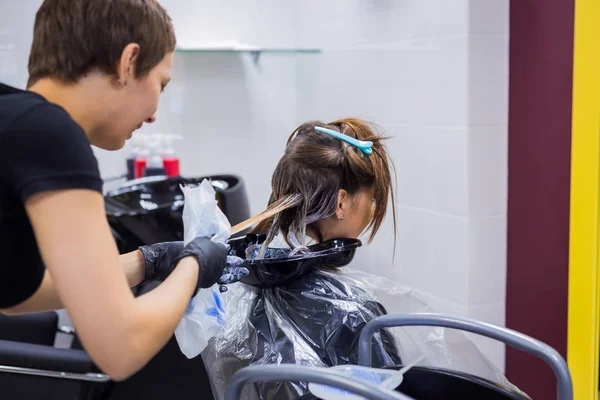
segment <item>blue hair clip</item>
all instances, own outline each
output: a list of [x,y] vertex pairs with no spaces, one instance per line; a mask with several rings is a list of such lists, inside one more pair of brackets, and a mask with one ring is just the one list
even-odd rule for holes
[[358,140],[349,136],[330,129],[325,128],[317,126],[315,126],[315,130],[322,132],[341,140],[346,142],[356,147],[360,150],[365,154],[370,155],[372,152],[373,141],[366,141]]

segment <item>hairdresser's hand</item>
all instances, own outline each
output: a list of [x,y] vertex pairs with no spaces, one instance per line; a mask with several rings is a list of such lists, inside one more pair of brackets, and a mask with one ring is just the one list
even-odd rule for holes
[[245,264],[245,260],[239,257],[233,256],[227,256],[227,265],[224,269],[218,281],[220,285],[220,291],[223,292],[227,291],[227,288],[223,285],[231,284],[240,281],[244,277],[249,274],[249,270]]
[[195,257],[199,264],[200,269],[197,288],[208,288],[214,285],[219,279],[223,273],[223,271],[227,264],[227,255],[228,251],[226,245],[219,243],[215,243],[208,238],[198,237],[186,245],[175,258],[172,262],[171,267],[171,271],[175,268],[178,262],[183,258],[190,256]]
[[173,269],[173,262],[177,258],[184,248],[183,241],[177,241],[175,242],[167,242],[159,243],[147,246],[143,246],[139,248],[144,258],[145,266],[145,271],[144,282],[166,279]]

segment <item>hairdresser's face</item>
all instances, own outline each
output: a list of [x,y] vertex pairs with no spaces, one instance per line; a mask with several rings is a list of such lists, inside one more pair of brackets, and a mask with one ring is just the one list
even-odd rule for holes
[[107,150],[116,150],[122,148],[127,140],[131,138],[134,131],[142,127],[143,123],[151,123],[155,122],[160,95],[170,80],[173,61],[173,53],[168,53],[149,73],[139,79],[135,78],[132,72],[135,66],[136,56],[125,55],[125,61],[128,65],[122,74],[123,78],[113,83],[115,91],[111,97],[109,104],[106,104],[108,111],[105,115],[106,118],[100,132],[96,137],[93,144]]

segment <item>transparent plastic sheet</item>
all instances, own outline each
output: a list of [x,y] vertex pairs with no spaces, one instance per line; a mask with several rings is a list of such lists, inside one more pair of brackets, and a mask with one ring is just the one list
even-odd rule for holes
[[[393,327],[392,333],[399,346],[403,360],[409,362],[423,356],[423,360],[415,365],[449,369],[467,373],[519,390],[506,379],[503,374],[475,345],[464,332],[440,327],[415,327]],[[411,289],[396,284],[386,278],[348,269],[337,275],[349,284],[360,286],[377,298],[386,306],[388,314],[401,313],[431,313],[435,311]]]
[[[226,304],[227,324],[209,343],[203,355],[216,399],[223,399],[225,390],[234,373],[245,366],[256,365],[291,363],[324,367],[357,362],[357,343],[361,330],[368,321],[380,315],[401,312],[434,312],[413,291],[395,284],[387,279],[344,268],[339,271],[320,271],[312,273],[285,287],[261,290],[238,283],[230,286],[228,292],[223,294]],[[466,372],[516,389],[503,375],[477,348],[463,332],[434,327],[407,327],[385,330],[373,340],[373,366],[378,367],[408,363],[424,355],[424,358],[418,365],[444,368]],[[291,399],[307,393],[307,387],[298,383],[268,383],[247,384],[241,399]]]
[[[217,284],[212,287],[200,290],[189,303],[185,313],[175,330],[175,337],[182,353],[188,358],[194,358],[202,352],[210,339],[225,325],[225,311],[219,295],[219,288]],[[208,180],[203,180],[198,186],[180,186],[185,198],[185,203],[182,216],[184,227],[184,241],[186,245],[196,237],[210,237],[212,241],[224,244],[231,234],[231,226],[223,212],[219,209],[214,189]],[[228,265],[235,261],[233,257],[228,257]]]

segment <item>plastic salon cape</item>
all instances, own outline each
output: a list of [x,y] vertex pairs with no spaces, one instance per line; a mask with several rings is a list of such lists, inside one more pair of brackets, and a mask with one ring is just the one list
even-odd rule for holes
[[[225,391],[234,373],[245,366],[290,363],[324,367],[342,364],[357,364],[357,346],[360,333],[365,324],[377,316],[400,312],[433,312],[430,308],[413,292],[386,279],[351,270],[345,267],[337,271],[317,271],[302,277],[287,286],[270,289],[259,289],[239,283],[229,286],[229,290],[223,294],[226,305],[227,324],[210,342],[203,355],[215,398],[223,400]],[[417,365],[441,367],[470,373],[512,387],[508,381],[462,332],[433,327],[407,327],[383,330],[372,339],[373,366],[377,367],[407,363],[425,356]],[[308,393],[306,384],[286,382],[259,382],[246,384],[241,399],[292,399]],[[388,305],[387,311],[381,303]]]

